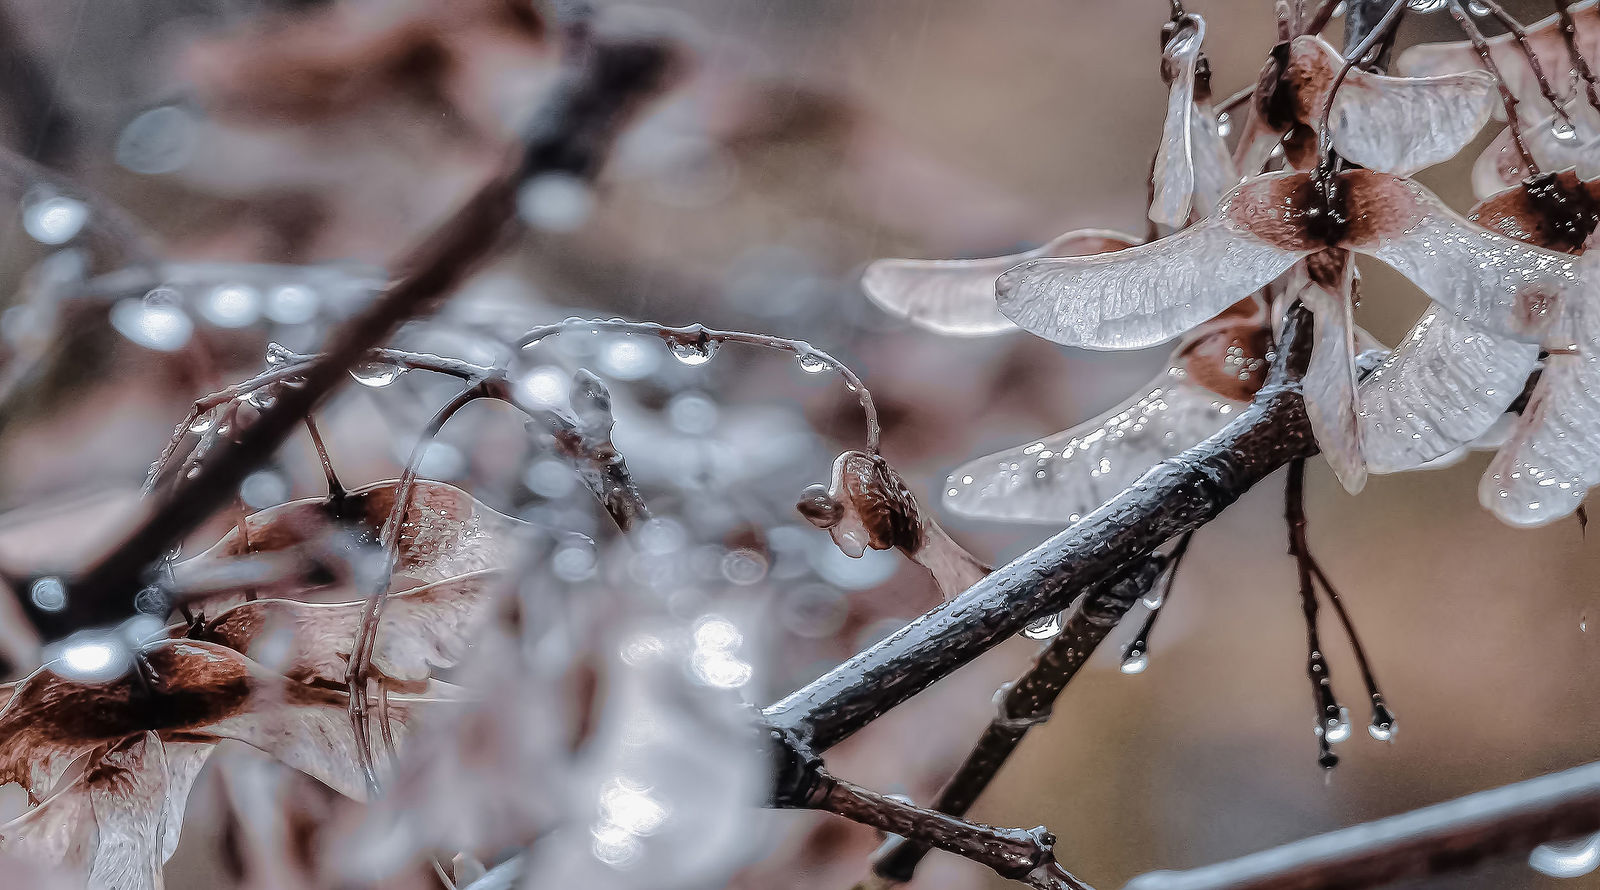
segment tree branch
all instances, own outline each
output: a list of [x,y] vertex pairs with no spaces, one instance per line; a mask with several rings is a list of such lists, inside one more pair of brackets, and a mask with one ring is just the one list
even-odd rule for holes
[[407,320],[430,311],[507,240],[514,214],[517,189],[524,180],[544,174],[559,173],[590,177],[597,171],[614,136],[642,101],[665,84],[674,58],[667,45],[655,40],[584,40],[579,41],[564,75],[532,130],[519,161],[476,193],[437,230],[401,260],[394,284],[361,314],[333,334],[323,354],[304,370],[304,386],[288,389],[235,441],[217,450],[194,479],[187,479],[160,502],[122,543],[70,585],[67,608],[53,617],[51,631],[117,620],[127,614],[144,573],[174,544],[233,496],[245,476],[270,457],[313,407],[347,378],[345,372]]
[[1470,795],[1447,802],[1287,844],[1230,861],[1183,871],[1152,872],[1132,879],[1123,890],[1335,890],[1356,890],[1401,879],[1439,874],[1467,868],[1489,858],[1509,854],[1524,854],[1540,844],[1600,830],[1600,762]]
[[[1056,699],[1099,645],[1138,599],[1152,588],[1167,561],[1157,553],[1144,561],[1130,575],[1111,584],[1103,585],[1081,597],[1059,634],[1041,651],[1034,664],[1020,679],[1001,688],[996,715],[959,768],[940,791],[932,808],[942,813],[962,817],[983,792],[1032,727],[1048,720]],[[872,870],[880,877],[897,882],[909,882],[917,865],[931,847],[899,833],[877,854]]]

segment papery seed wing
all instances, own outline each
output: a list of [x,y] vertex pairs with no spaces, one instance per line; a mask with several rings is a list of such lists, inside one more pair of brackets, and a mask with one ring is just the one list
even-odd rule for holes
[[1434,303],[1382,363],[1360,385],[1360,413],[1362,446],[1369,469],[1375,473],[1394,473],[1418,468],[1472,444],[1487,432],[1521,391],[1538,358],[1539,347],[1474,329],[1458,317]]
[[948,260],[881,259],[870,264],[862,276],[862,289],[880,308],[930,330],[949,335],[987,335],[1015,329],[1015,325],[1001,314],[995,302],[995,281],[1002,272],[1024,261],[1040,257],[1077,256],[1119,250],[1141,243],[1137,237],[1107,230],[1089,229],[1065,233],[1036,249],[1012,255],[984,259]]
[[[466,492],[446,483],[418,478],[414,483],[411,503],[403,521],[391,590],[402,590],[485,569],[510,567],[526,523],[495,511]],[[375,542],[393,506],[397,481],[388,479],[348,492],[337,506],[322,498],[299,499],[262,510],[247,517],[248,545],[235,527],[209,549],[173,566],[180,580],[234,557],[265,554],[301,548],[308,558],[329,555],[339,542],[332,537],[344,526],[363,540]],[[202,604],[208,613],[244,600],[242,593],[209,596]]]
[[1511,130],[1507,128],[1494,138],[1474,162],[1471,177],[1475,197],[1482,200],[1520,183],[1527,175],[1522,159],[1516,149]]
[[1241,179],[1220,129],[1214,109],[1207,103],[1195,103],[1195,110],[1190,119],[1191,134],[1190,138],[1194,173],[1194,200],[1202,215],[1213,212],[1224,197],[1239,185]]
[[1163,71],[1170,76],[1168,100],[1162,138],[1153,166],[1153,197],[1148,216],[1154,222],[1176,229],[1188,223],[1195,190],[1195,168],[1192,120],[1196,114],[1194,95],[1204,30],[1203,20],[1196,16],[1188,16],[1163,49]]
[[[89,752],[148,730],[192,742],[229,738],[246,742],[347,794],[360,796],[364,786],[353,754],[355,742],[348,717],[348,698],[343,693],[296,683],[271,672],[237,652],[215,644],[189,640],[161,641],[140,650],[143,664],[160,682],[129,674],[110,682],[80,681],[56,674],[53,662],[26,678],[0,716],[0,780],[20,782],[38,797],[54,787],[70,763]],[[403,720],[410,708],[401,704],[393,712]]]
[[1191,381],[1182,366],[1175,365],[1137,392],[1136,396],[1108,413],[1070,430],[970,461],[956,469],[947,480],[943,501],[952,512],[978,518],[1063,525],[1073,523],[1120,493],[1154,465],[1194,445],[1219,430],[1246,403],[1225,399]]
[[[1483,69],[1482,61],[1469,40],[1422,44],[1409,48],[1397,59],[1396,70],[1407,76],[1430,76]],[[1529,44],[1558,95],[1571,96],[1574,90],[1570,74],[1575,66],[1560,30],[1559,17],[1551,15],[1525,28]],[[1489,54],[1518,102],[1538,104],[1543,101],[1533,70],[1512,34],[1506,33],[1488,39]],[[1600,49],[1600,13],[1594,0],[1568,7],[1575,24],[1580,52],[1593,60]],[[1503,120],[1503,110],[1497,107],[1493,112]]]
[[1308,280],[1300,290],[1300,298],[1315,316],[1315,337],[1309,364],[1303,382],[1304,401],[1311,428],[1322,453],[1346,490],[1355,495],[1363,488],[1366,480],[1366,467],[1362,457],[1360,430],[1356,420],[1356,376],[1353,307],[1348,293],[1354,262],[1346,258],[1342,294],[1331,293]]
[[[175,627],[168,632],[175,637],[190,637],[220,644],[249,655],[267,667],[297,682],[344,683],[351,648],[365,603],[361,602],[325,604],[266,598],[233,606],[199,628]],[[505,576],[498,570],[470,573],[388,596],[373,652],[373,665],[380,676],[414,683],[427,679],[431,668],[453,668],[470,642],[472,630]]]
[[1547,524],[1573,513],[1582,502],[1589,487],[1600,481],[1600,358],[1592,350],[1586,355],[1560,354],[1547,356],[1538,385],[1515,425],[1511,435],[1492,460],[1479,486],[1479,498],[1484,507],[1508,524],[1529,527]]
[[[1498,98],[1492,76],[1481,70],[1427,77],[1390,77],[1354,69],[1347,75],[1334,100],[1330,122],[1333,144],[1341,155],[1368,168],[1405,176],[1453,157],[1471,141],[1488,120]],[[1287,75],[1294,91],[1297,119],[1309,125],[1316,126],[1344,59],[1322,38],[1306,35],[1293,41]]]
[[179,841],[188,797],[194,783],[216,745],[206,742],[187,742],[175,740],[161,740],[167,778],[167,788],[162,819],[162,837],[160,861],[164,863],[174,855]]
[[1539,342],[1557,328],[1583,298],[1574,257],[1530,245],[1489,231],[1460,217],[1418,183],[1369,171],[1357,171],[1340,176],[1339,183],[1347,192],[1352,221],[1344,246],[1376,257],[1403,274],[1431,298],[1479,328],[1529,342]]
[[78,779],[33,809],[0,828],[0,849],[39,865],[78,875],[86,890],[160,890],[163,858],[162,819],[171,789],[159,739],[152,733],[141,734],[91,756]]
[[1271,212],[1283,175],[1273,174],[1248,180],[1223,199],[1213,216],[1157,241],[1108,254],[1079,258],[1030,260],[1004,273],[996,283],[1000,311],[1026,330],[1064,345],[1101,349],[1131,349],[1162,343],[1190,330],[1277,277],[1313,249],[1314,245],[1279,246],[1253,234],[1247,223],[1257,224],[1261,214]]

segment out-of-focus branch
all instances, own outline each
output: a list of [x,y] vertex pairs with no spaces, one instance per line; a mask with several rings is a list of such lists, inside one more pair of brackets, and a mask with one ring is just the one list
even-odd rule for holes
[[1600,830],[1600,762],[1478,793],[1414,811],[1313,837],[1222,863],[1184,871],[1153,872],[1131,880],[1123,890],[1351,890],[1376,886],[1402,879],[1441,874],[1464,869],[1494,856],[1525,854],[1540,844]]
[[[1056,699],[1099,645],[1138,599],[1151,589],[1166,563],[1159,554],[1150,557],[1127,577],[1094,590],[1080,598],[1059,634],[1041,651],[1034,664],[1018,680],[1002,688],[997,698],[997,713],[957,771],[946,782],[932,806],[936,811],[960,817],[974,804],[1032,727],[1048,720]],[[931,847],[901,835],[891,841],[876,857],[872,871],[885,880],[904,883],[910,881],[918,863]]]
[[144,573],[173,545],[233,496],[244,477],[270,457],[313,407],[346,379],[346,372],[408,320],[431,311],[505,242],[513,227],[517,191],[522,181],[553,173],[590,177],[598,170],[615,135],[643,101],[663,86],[673,67],[674,55],[667,45],[656,39],[599,39],[577,39],[565,72],[532,129],[519,161],[476,193],[437,230],[398,263],[399,276],[370,307],[332,335],[322,355],[305,369],[303,386],[288,389],[237,440],[218,449],[194,478],[185,480],[151,510],[125,540],[70,585],[67,608],[55,616],[54,630],[106,622],[125,616]]

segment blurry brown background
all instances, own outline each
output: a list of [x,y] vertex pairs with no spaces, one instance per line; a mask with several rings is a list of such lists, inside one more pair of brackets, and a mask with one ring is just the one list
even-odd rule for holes
[[[483,287],[541,320],[578,312],[759,329],[808,339],[854,365],[885,409],[885,452],[931,500],[948,469],[966,458],[1070,426],[1115,403],[1154,372],[1166,349],[1128,355],[1071,353],[1019,333],[991,340],[950,340],[900,325],[869,306],[853,285],[861,264],[880,255],[943,256],[998,254],[1082,225],[1143,232],[1147,172],[1164,111],[1156,48],[1165,1],[1021,0],[690,0],[652,5],[690,35],[701,64],[691,82],[629,141],[606,179],[597,216],[581,230],[497,266]],[[1331,620],[1323,635],[1355,729],[1331,775],[1316,767],[1300,610],[1285,546],[1279,478],[1267,482],[1197,535],[1143,675],[1117,672],[1126,627],[1073,685],[973,813],[980,820],[1053,829],[1063,863],[1098,887],[1114,887],[1142,870],[1194,866],[1600,757],[1600,599],[1593,576],[1600,552],[1573,521],[1530,532],[1502,527],[1476,506],[1482,454],[1448,470],[1372,479],[1360,497],[1346,496],[1321,464],[1310,473],[1311,543],[1348,601],[1400,724],[1391,745],[1369,740],[1359,676]],[[451,62],[432,85],[447,112],[435,112],[410,89],[381,90],[304,120],[230,96],[207,74],[287,46],[238,30],[275,7],[239,0],[6,0],[12,35],[51,76],[75,126],[71,151],[53,161],[124,204],[177,256],[259,260],[386,259],[435,219],[493,163],[549,66],[548,50],[458,12]],[[188,400],[210,387],[177,363],[110,340],[114,348],[84,347],[8,419],[0,445],[0,553],[11,565],[68,567],[95,550]],[[951,679],[839,751],[841,774],[924,799],[987,718],[992,687],[1017,672],[1034,645],[1018,640]],[[846,398],[771,360],[745,357],[720,364],[709,388],[726,407],[798,403],[829,445],[817,445],[759,484],[775,504],[823,475],[832,451],[854,443],[860,421]],[[930,605],[937,594],[914,566],[903,566],[885,587],[851,596],[846,630],[799,653],[781,652],[766,684],[773,699]],[[875,838],[837,826],[804,835],[801,814],[775,814],[774,854],[741,879],[746,886],[842,888],[859,875]],[[189,166],[170,175],[138,175],[113,162],[117,135],[143,109],[192,101],[214,117]],[[1268,0],[1197,0],[1219,97],[1253,81],[1273,37]],[[367,403],[345,394],[333,448],[357,483],[392,471],[395,458]],[[1423,307],[1423,299],[1387,271],[1368,267],[1361,323],[1391,343]],[[944,520],[978,554],[1004,562],[1052,531]],[[1557,883],[1509,861],[1432,886],[1531,887]],[[935,854],[926,863],[922,886],[983,886],[980,870]],[[1464,210],[1471,152],[1421,179]],[[250,373],[267,336],[218,342],[229,378]],[[1443,14],[1409,17],[1400,44],[1459,36]],[[33,257],[12,216],[0,244],[12,284]],[[297,495],[317,492],[316,470],[298,443],[284,463]],[[174,873],[174,886],[205,886],[203,872]],[[360,5],[440,11],[450,2]],[[66,512],[44,535],[41,503]],[[1511,6],[1529,22],[1549,8],[1532,2]],[[462,444],[492,466],[490,439]],[[194,46],[210,47],[211,68],[194,62]]]

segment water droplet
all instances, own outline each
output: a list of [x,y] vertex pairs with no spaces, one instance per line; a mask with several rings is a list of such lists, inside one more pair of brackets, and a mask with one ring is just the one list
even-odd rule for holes
[[1120,665],[1120,671],[1127,675],[1136,675],[1145,671],[1149,664],[1149,657],[1147,652],[1139,648],[1130,646],[1124,655]]
[[1231,133],[1232,125],[1230,113],[1224,112],[1217,117],[1217,127],[1219,135],[1225,137]]
[[46,649],[45,656],[51,670],[64,677],[85,682],[102,682],[121,676],[132,666],[133,652],[119,635],[103,631],[81,631]]
[[1553,137],[1559,141],[1570,142],[1577,139],[1577,130],[1570,121],[1557,117],[1551,125],[1551,132]]
[[519,191],[517,200],[518,214],[529,226],[545,231],[563,233],[574,232],[583,226],[591,216],[595,203],[592,191],[583,179],[568,173],[547,173],[533,178],[523,185]]
[[242,284],[225,284],[213,288],[200,303],[199,309],[203,317],[217,326],[230,329],[248,326],[258,320],[261,314],[261,294],[253,287]]
[[1542,845],[1534,849],[1529,857],[1529,866],[1542,874],[1559,878],[1571,878],[1586,875],[1594,871],[1600,864],[1600,834]]
[[297,284],[285,284],[272,289],[267,296],[265,306],[265,313],[272,321],[283,324],[301,324],[312,320],[316,315],[320,306],[320,299],[317,293],[308,287]]
[[47,612],[58,612],[66,606],[66,587],[59,577],[47,576],[37,580],[30,586],[29,593],[30,599],[37,608]]
[[367,361],[356,365],[348,371],[354,380],[364,386],[375,388],[387,386],[399,378],[404,369],[393,363],[381,361]]
[[676,360],[683,364],[693,366],[705,364],[713,357],[720,345],[717,341],[710,340],[703,335],[697,340],[675,340],[670,343],[670,350]]
[[1040,640],[1050,639],[1059,634],[1062,628],[1061,614],[1057,612],[1048,614],[1036,619],[1024,628],[1023,635],[1031,639]]
[[813,353],[802,352],[797,355],[797,361],[802,371],[812,374],[818,374],[830,369],[830,365],[823,359]]
[[23,225],[28,234],[41,244],[50,245],[63,244],[77,236],[83,228],[89,217],[89,208],[82,202],[66,196],[44,193],[30,196],[23,209]]
[[275,367],[288,364],[293,358],[296,353],[274,340],[268,344],[265,350],[264,360],[267,365]]
[[252,391],[246,396],[246,401],[251,405],[259,409],[265,409],[270,407],[277,401],[276,385],[268,385]]
[[1351,734],[1348,709],[1341,707],[1337,718],[1328,718],[1323,725],[1322,730],[1327,741],[1331,744],[1336,744],[1348,739]]
[[1148,609],[1154,611],[1163,607],[1165,595],[1165,588],[1159,585],[1157,585],[1141,597],[1141,603]]
[[188,427],[189,432],[197,434],[202,434],[208,431],[215,424],[217,417],[215,409],[200,413],[191,421]]
[[1491,8],[1480,0],[1469,0],[1466,5],[1467,10],[1472,16],[1484,17],[1491,14]]
[[156,289],[143,299],[129,298],[121,300],[112,307],[110,318],[112,326],[127,339],[148,349],[166,352],[177,350],[187,343],[193,332],[193,321],[176,302],[157,294],[175,294],[167,289]]
[[1337,17],[1342,17],[1347,14],[1348,5],[1345,0],[1341,0],[1335,7],[1332,13],[1332,16]]
[[1448,4],[1448,0],[1408,0],[1408,7],[1411,11],[1425,14],[1438,12],[1444,9]]

